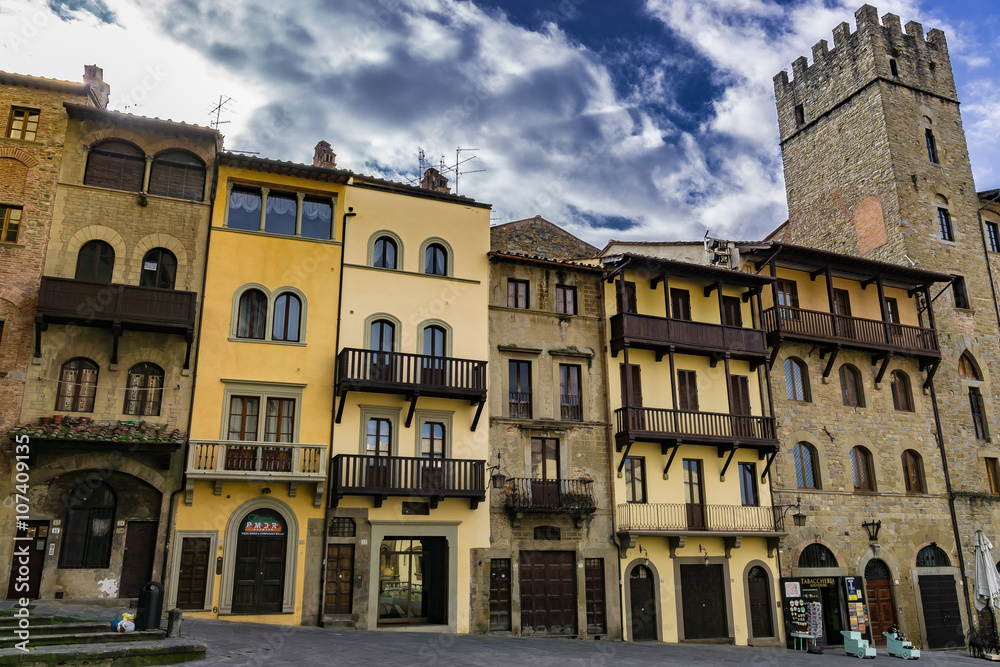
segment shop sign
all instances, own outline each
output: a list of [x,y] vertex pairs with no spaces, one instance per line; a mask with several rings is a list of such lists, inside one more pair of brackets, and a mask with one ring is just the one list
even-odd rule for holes
[[285,536],[285,526],[281,516],[272,510],[258,510],[248,514],[243,521],[240,535]]
[[814,588],[827,588],[836,586],[836,578],[832,577],[803,577],[801,581],[802,586]]

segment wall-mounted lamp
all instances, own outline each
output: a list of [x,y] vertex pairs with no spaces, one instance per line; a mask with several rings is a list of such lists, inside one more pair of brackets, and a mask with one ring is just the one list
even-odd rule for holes
[[268,487],[266,487],[261,489],[261,494],[265,495],[269,495],[271,493],[271,489]]
[[870,541],[877,541],[879,532],[881,527],[881,521],[871,520],[873,521],[861,523],[868,535]]
[[783,505],[777,505],[773,506],[775,511],[776,525],[776,529],[783,530],[783,522],[785,517],[790,509],[796,509],[796,513],[792,515],[795,527],[805,527],[807,515],[800,511],[801,501],[801,496],[798,496],[795,504]]
[[644,559],[644,563],[647,567],[649,564],[649,560],[648,551],[646,550],[640,545],[638,548],[639,554]]
[[704,554],[704,563],[707,567],[710,563],[710,558],[707,550],[699,543],[699,552]]
[[500,472],[501,462],[501,453],[497,451],[497,463],[494,465],[489,465],[488,470],[490,474],[492,488],[497,489],[501,489],[505,487],[507,476],[504,472]]

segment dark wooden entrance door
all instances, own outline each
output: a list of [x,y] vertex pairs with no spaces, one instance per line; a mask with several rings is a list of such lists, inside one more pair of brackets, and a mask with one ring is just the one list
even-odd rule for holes
[[741,305],[741,301],[740,297],[724,296],[722,298],[723,311],[722,312],[724,325],[734,327],[743,327]]
[[725,638],[729,636],[722,565],[699,565],[679,565],[680,572],[684,634],[685,639]]
[[125,548],[122,565],[119,598],[134,598],[138,596],[144,585],[151,580],[155,554],[158,523],[154,521],[128,521]]
[[49,527],[49,521],[27,521],[23,527],[17,529],[16,538],[14,542],[14,553],[11,563],[7,599],[17,599],[21,598],[38,599],[40,584],[46,550]]
[[285,562],[286,536],[241,536],[238,540],[233,584],[232,613],[258,614],[263,613],[280,613],[282,609],[282,602]]
[[695,529],[705,529],[705,521],[704,498],[702,490],[701,460],[683,459],[686,511],[688,528]]
[[520,577],[522,635],[575,635],[577,631],[576,572],[574,552],[520,551]]
[[585,562],[585,584],[587,631],[589,635],[605,634],[607,630],[605,594],[604,559],[598,558],[587,558]]
[[954,575],[928,575],[920,574],[919,579],[922,611],[927,635],[925,639],[927,647],[931,649],[963,647],[965,642]]
[[329,544],[327,548],[327,575],[325,597],[325,614],[350,614],[352,609],[354,545],[350,544]]
[[850,302],[849,292],[841,289],[833,289],[834,301],[834,309],[836,324],[835,332],[839,331],[839,335],[848,338],[856,338]]
[[657,641],[655,596],[653,576],[649,568],[638,564],[631,572],[629,578],[631,635],[633,641]]
[[872,638],[877,645],[886,645],[886,639],[883,633],[896,624],[895,614],[891,591],[890,580],[870,578],[865,581],[865,591],[869,610]]
[[207,577],[209,573],[210,543],[210,538],[183,538],[181,548],[181,560],[177,586],[177,607],[181,609],[198,610],[204,609],[205,605]]
[[510,559],[491,559],[490,568],[490,600],[489,604],[490,618],[490,631],[511,631],[511,566]]
[[747,581],[750,610],[752,638],[756,639],[774,636],[769,587],[769,579],[763,568],[756,566],[749,571]]

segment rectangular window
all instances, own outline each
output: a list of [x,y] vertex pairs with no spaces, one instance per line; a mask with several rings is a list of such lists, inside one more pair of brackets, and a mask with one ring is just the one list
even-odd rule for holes
[[722,323],[727,326],[734,327],[743,327],[741,300],[740,297],[722,296],[723,308],[722,313],[723,319]]
[[581,367],[577,365],[560,364],[560,416],[563,421],[582,421],[582,396],[580,380]]
[[427,421],[422,424],[421,433],[421,456],[424,458],[441,459],[445,458],[445,446],[446,426],[444,422]]
[[513,418],[530,419],[532,415],[531,376],[531,364],[527,361],[510,360],[509,365],[509,417]]
[[260,397],[250,396],[231,396],[228,439],[233,440],[257,441],[259,406]]
[[267,412],[265,422],[265,441],[289,443],[293,442],[295,415],[295,399],[267,398]]
[[985,411],[985,405],[983,397],[979,387],[970,387],[969,392],[970,405],[973,421],[976,439],[980,441],[988,441],[990,439]]
[[928,129],[925,129],[925,140],[929,161],[935,164],[939,162],[935,139],[932,130]]
[[260,189],[234,187],[231,191],[226,223],[229,228],[254,231],[260,231],[260,217],[262,196]]
[[[798,309],[799,303],[797,292],[797,284],[793,281],[780,279],[775,282],[777,302],[777,306],[793,309]],[[798,319],[798,313],[790,310],[781,310],[780,315],[782,319]]]
[[759,505],[758,490],[756,480],[756,464],[752,463],[739,463],[739,476],[740,482],[741,504],[745,506],[755,506]]
[[1000,252],[1000,226],[994,222],[985,222],[989,250],[995,252]]
[[556,312],[561,314],[576,315],[576,288],[572,286],[560,285],[556,285]]
[[805,123],[804,114],[804,106],[801,104],[794,106],[794,110],[796,126],[801,126]]
[[626,489],[626,501],[629,503],[646,503],[646,497],[644,459],[643,457],[628,457],[625,459],[624,474]]
[[949,211],[943,208],[938,208],[937,211],[940,235],[943,240],[950,241],[954,241],[954,236]]
[[955,308],[962,309],[969,309],[970,305],[966,288],[966,285],[963,277],[959,276],[954,276],[952,286]]
[[290,236],[295,234],[295,228],[297,204],[297,200],[294,194],[271,192],[267,198],[265,221],[265,232]]
[[994,495],[1000,495],[1000,459],[991,457],[985,459],[987,471],[990,493]]
[[306,197],[303,201],[301,220],[301,236],[305,238],[328,240],[334,238],[333,227],[333,202],[328,199]]
[[0,238],[0,242],[13,243],[17,242],[22,213],[22,207],[6,206],[0,206]]
[[624,281],[623,286],[621,278],[615,282],[616,292],[616,304],[618,313],[637,313],[636,287],[635,283],[630,281]]
[[677,377],[678,409],[685,411],[698,411],[699,407],[696,376],[696,372],[692,370],[677,370]]
[[7,137],[29,141],[35,141],[40,112],[38,110],[18,107],[12,107],[8,127]]
[[897,299],[890,297],[886,297],[885,300],[888,322],[894,324],[901,324]]
[[691,311],[690,294],[688,290],[684,289],[671,288],[670,292],[671,306],[671,315],[673,319],[688,321],[692,320]]
[[366,454],[372,456],[389,456],[391,453],[392,435],[392,421],[387,418],[374,417],[368,419],[366,434]]
[[525,280],[508,279],[507,284],[507,308],[529,309],[529,304],[528,293],[529,281]]

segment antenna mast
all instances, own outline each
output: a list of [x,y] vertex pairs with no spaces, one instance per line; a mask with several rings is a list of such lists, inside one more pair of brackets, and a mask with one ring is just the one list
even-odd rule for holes
[[210,116],[214,114],[214,120],[209,123],[211,127],[217,130],[221,124],[229,123],[230,121],[224,121],[220,120],[221,114],[227,104],[232,101],[231,97],[220,95],[218,104],[208,112]]

